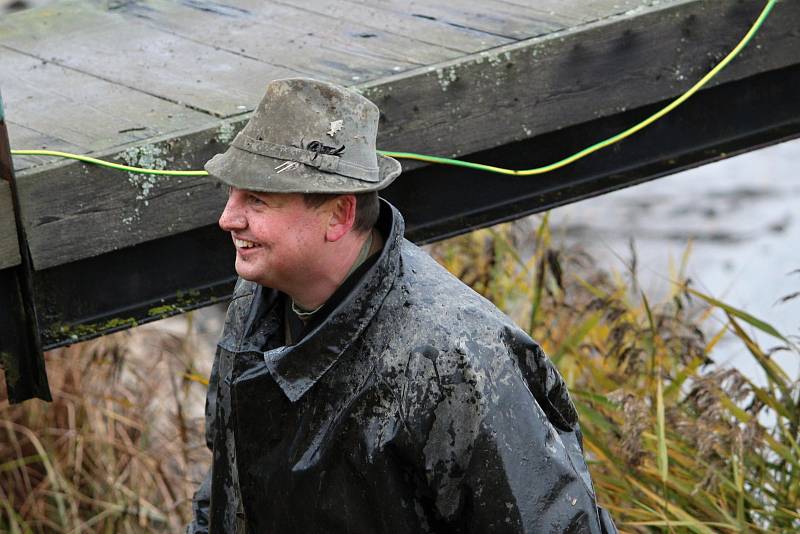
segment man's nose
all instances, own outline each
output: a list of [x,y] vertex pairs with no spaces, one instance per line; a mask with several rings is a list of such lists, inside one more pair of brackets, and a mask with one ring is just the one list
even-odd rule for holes
[[233,189],[230,193],[224,210],[219,219],[218,223],[221,228],[227,232],[244,229],[247,225],[246,218],[243,207],[241,191]]

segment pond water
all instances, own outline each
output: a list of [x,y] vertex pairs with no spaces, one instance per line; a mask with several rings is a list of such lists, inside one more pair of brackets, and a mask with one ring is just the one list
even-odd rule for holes
[[[800,297],[784,302],[782,298],[800,291],[800,140],[794,140],[553,210],[551,220],[555,236],[561,235],[567,244],[578,244],[591,253],[603,267],[623,271],[631,256],[630,241],[634,242],[640,279],[647,294],[663,292],[669,283],[670,262],[677,266],[688,243],[692,244],[687,272],[697,288],[770,323],[785,335],[800,335]],[[744,348],[730,351],[731,363],[763,383],[764,375]],[[780,352],[774,356],[793,377],[800,376],[800,367],[796,357]],[[764,348],[779,345],[778,341],[765,335],[757,335]]]

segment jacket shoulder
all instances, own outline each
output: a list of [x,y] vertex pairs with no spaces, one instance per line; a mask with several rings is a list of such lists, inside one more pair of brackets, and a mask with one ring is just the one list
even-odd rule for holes
[[[448,271],[425,252],[414,244],[406,242],[402,249],[403,271],[402,279],[410,298],[414,301],[425,304],[420,307],[421,317],[427,313],[437,315],[443,310],[467,312],[474,319],[482,318],[488,320],[490,325],[499,327],[514,326],[513,322],[491,302],[476,292]],[[439,317],[439,321],[459,321],[462,317],[448,313]]]
[[537,443],[553,439],[558,430],[565,433],[564,441],[576,442],[577,416],[562,379],[539,345],[492,304],[454,277],[417,247],[409,244],[403,248],[402,265],[395,288],[403,297],[392,305],[392,313],[381,327],[389,342],[379,361],[381,377],[395,397],[403,422],[431,488],[436,488],[436,508],[442,518],[456,517],[463,500],[459,497],[464,476],[482,477],[484,460],[496,468],[519,459],[504,456],[509,447],[523,456],[543,457],[548,453],[544,445],[538,448]]
[[[403,303],[392,315],[393,335],[384,365],[390,376],[403,382],[399,391],[418,392],[405,398],[407,413],[421,415],[435,409],[445,398],[451,405],[467,403],[472,409],[485,412],[509,395],[532,396],[554,426],[566,431],[572,431],[577,425],[577,415],[562,378],[540,346],[492,303],[461,282],[423,251],[411,243],[404,243],[402,251],[402,270],[399,284],[404,296]],[[482,419],[482,413],[476,413],[477,420]]]

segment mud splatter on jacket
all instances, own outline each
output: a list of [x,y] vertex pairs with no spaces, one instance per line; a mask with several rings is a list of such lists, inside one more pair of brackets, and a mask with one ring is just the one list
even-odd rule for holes
[[213,451],[212,471],[195,496],[195,518],[188,532],[314,533],[521,532],[616,532],[611,519],[598,507],[583,455],[576,413],[561,377],[537,344],[491,304],[448,273],[421,250],[404,239],[401,214],[384,201],[378,226],[386,241],[378,259],[327,318],[292,347],[280,346],[281,312],[276,292],[242,281],[237,284],[213,367],[206,408],[208,445]]

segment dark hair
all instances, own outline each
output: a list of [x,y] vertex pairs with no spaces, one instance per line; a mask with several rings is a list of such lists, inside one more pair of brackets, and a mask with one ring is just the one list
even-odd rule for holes
[[[375,191],[360,193],[354,193],[356,200],[356,214],[353,229],[360,233],[365,233],[372,229],[378,218],[380,207],[377,191]],[[303,199],[306,206],[310,208],[315,208],[319,207],[327,201],[342,195],[335,193],[304,193]]]

